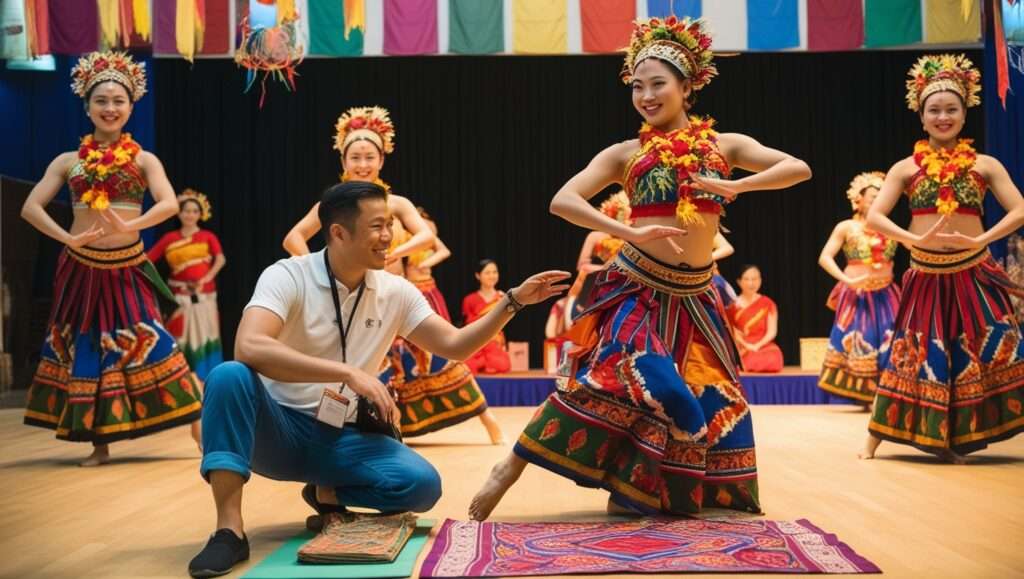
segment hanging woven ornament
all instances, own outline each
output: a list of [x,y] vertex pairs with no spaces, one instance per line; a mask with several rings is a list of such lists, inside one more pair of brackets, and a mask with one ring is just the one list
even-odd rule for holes
[[[304,49],[299,36],[298,13],[293,10],[292,14],[278,22],[276,6],[267,6],[257,2],[250,2],[251,12],[241,21],[241,40],[235,54],[235,62],[246,70],[246,86],[244,92],[248,93],[262,72],[259,108],[263,106],[266,94],[266,82],[269,76],[283,83],[289,91],[295,91],[295,68],[303,61]],[[275,13],[268,19],[266,12],[269,7]]]

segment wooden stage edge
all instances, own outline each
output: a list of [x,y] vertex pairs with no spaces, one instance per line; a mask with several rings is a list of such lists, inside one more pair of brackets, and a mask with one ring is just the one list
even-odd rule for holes
[[[482,374],[477,377],[485,378],[519,379],[554,378],[558,376],[556,375],[547,373],[542,369],[531,369],[527,371],[512,372],[497,374]],[[785,366],[781,372],[777,373],[765,373],[741,372],[741,375],[764,377],[777,376],[818,376],[821,371],[815,371],[803,370],[798,366]]]

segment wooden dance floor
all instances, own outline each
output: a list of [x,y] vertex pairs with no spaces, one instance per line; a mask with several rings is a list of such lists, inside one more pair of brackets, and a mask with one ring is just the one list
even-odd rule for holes
[[[769,519],[806,518],[840,538],[881,567],[886,577],[945,577],[1004,578],[1024,576],[1024,435],[974,455],[972,465],[946,465],[908,447],[883,444],[875,461],[858,461],[855,455],[865,436],[867,416],[852,406],[754,406],[762,501]],[[198,453],[185,428],[112,446],[114,464],[86,470],[75,465],[90,451],[87,445],[57,442],[49,431],[22,426],[19,409],[0,411],[0,490],[0,577],[185,577],[188,562],[204,544],[215,520],[209,489],[198,475]],[[414,441],[414,447],[438,467],[444,479],[444,496],[427,518],[465,518],[466,507],[490,469],[510,448],[489,446],[483,428],[476,420]],[[603,520],[606,496],[598,491],[579,488],[554,475],[531,466],[494,513],[496,521]],[[245,489],[244,512],[253,558],[230,576],[237,577],[301,529],[308,510],[299,496],[300,484],[275,482],[255,476]],[[509,438],[516,435],[532,414],[529,408],[496,408],[496,412]]]

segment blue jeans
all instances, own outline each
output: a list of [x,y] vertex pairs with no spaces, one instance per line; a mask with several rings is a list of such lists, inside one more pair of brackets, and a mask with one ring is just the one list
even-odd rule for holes
[[436,503],[441,494],[440,475],[425,459],[404,445],[384,435],[363,433],[350,424],[339,430],[318,421],[313,417],[277,403],[269,394],[255,371],[242,363],[227,362],[217,366],[208,376],[205,385],[202,416],[203,442],[202,476],[208,479],[210,470],[225,470],[238,473],[247,481],[252,471],[275,480],[295,481],[333,487],[342,505],[376,509],[384,512],[427,511]]

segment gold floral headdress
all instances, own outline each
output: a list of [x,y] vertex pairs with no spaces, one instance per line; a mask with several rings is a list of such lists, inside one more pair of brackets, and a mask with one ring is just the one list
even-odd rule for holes
[[187,187],[177,198],[179,205],[187,201],[195,201],[199,206],[201,211],[200,220],[204,222],[208,221],[212,216],[212,212],[211,205],[206,195]]
[[862,199],[864,190],[870,187],[880,190],[884,181],[885,174],[879,171],[860,173],[852,180],[846,193],[848,199],[854,212],[858,211],[858,205]]
[[395,129],[389,117],[389,112],[381,107],[373,107],[359,107],[351,108],[339,117],[335,127],[336,131],[333,148],[343,154],[347,147],[352,143],[358,140],[367,140],[373,143],[385,154],[393,153],[394,147]]
[[621,76],[624,83],[630,84],[635,67],[648,58],[657,58],[670,64],[682,73],[692,84],[693,90],[699,90],[708,84],[713,77],[717,75],[717,68],[713,63],[712,40],[705,28],[705,22],[699,19],[695,20],[671,16],[664,20],[656,18],[635,22],[626,54]]
[[923,55],[908,72],[906,100],[909,108],[916,112],[928,96],[941,91],[952,91],[959,95],[968,108],[980,104],[981,77],[979,72],[964,54]]
[[71,87],[74,93],[82,98],[86,98],[92,88],[101,82],[114,81],[122,85],[128,90],[131,101],[136,103],[146,92],[146,76],[144,63],[135,63],[131,56],[124,52],[114,51],[104,51],[102,52],[93,52],[81,57],[71,73],[72,79]]

